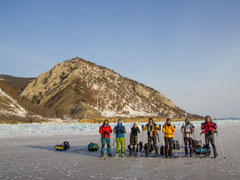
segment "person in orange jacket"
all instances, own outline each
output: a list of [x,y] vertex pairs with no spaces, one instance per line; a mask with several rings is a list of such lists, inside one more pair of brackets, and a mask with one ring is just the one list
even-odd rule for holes
[[110,142],[110,134],[112,133],[112,129],[110,125],[108,124],[108,120],[106,119],[103,124],[99,129],[99,133],[101,134],[101,141],[102,145],[101,150],[101,157],[104,157],[104,151],[105,143],[107,144],[107,148],[108,156],[112,157]]
[[171,125],[171,120],[169,119],[167,119],[166,122],[163,127],[162,131],[164,134],[165,147],[166,157],[168,157],[172,158],[173,152],[172,154],[173,148],[173,135],[175,132],[175,127]]

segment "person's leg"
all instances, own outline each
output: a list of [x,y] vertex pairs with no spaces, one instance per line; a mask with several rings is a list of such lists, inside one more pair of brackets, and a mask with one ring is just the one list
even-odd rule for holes
[[110,138],[107,138],[106,141],[107,145],[107,149],[108,155],[112,155],[111,150],[111,145]]
[[192,142],[192,138],[189,138],[189,142],[190,154],[191,158],[193,155],[193,151]]
[[151,145],[152,138],[149,136],[148,137],[148,145],[147,149],[146,156],[149,156],[149,153]]
[[157,141],[157,137],[155,135],[153,138],[153,144],[155,151],[155,156],[158,157],[159,156],[158,151]]
[[130,143],[129,156],[131,156],[133,151],[134,141],[134,137],[132,135],[130,138]]
[[121,151],[122,155],[125,155],[125,138],[120,138],[121,147]]
[[137,147],[138,149],[137,144],[138,142],[137,137],[134,137],[134,153],[135,157],[137,153]]
[[120,153],[120,138],[116,138],[117,148],[116,146],[117,153],[117,157]]
[[168,157],[169,155],[169,142],[167,137],[164,137],[165,145],[165,156]]
[[188,156],[188,145],[187,147],[188,143],[188,138],[184,137],[184,141],[185,149],[185,156]]
[[173,138],[169,138],[169,145],[170,147],[169,152],[171,158],[173,155]]
[[101,148],[101,155],[104,155],[105,142],[105,138],[101,138],[102,147]]
[[217,152],[216,148],[214,135],[211,135],[210,141],[213,149],[214,155],[214,157],[217,157]]
[[206,147],[206,155],[204,156],[208,156],[209,154],[209,135],[205,135],[205,139]]

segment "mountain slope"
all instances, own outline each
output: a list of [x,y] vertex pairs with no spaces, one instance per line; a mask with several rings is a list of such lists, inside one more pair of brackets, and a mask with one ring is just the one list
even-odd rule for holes
[[98,117],[102,116],[106,117],[125,116],[129,117],[134,116],[148,116],[171,117],[180,117],[191,116],[179,108],[171,101],[155,90],[133,80],[123,77],[109,69],[84,60],[79,58],[74,58],[58,64],[49,71],[40,75],[35,79],[29,83],[22,93],[21,96],[30,100],[40,106],[46,107],[55,112],[58,117],[79,119],[89,117]]
[[45,119],[42,117],[54,117],[46,108],[40,107],[34,104],[28,100],[24,98],[21,98],[17,92],[17,89],[15,89],[4,81],[0,80],[0,123],[23,123],[40,122],[42,121],[47,122],[45,121],[49,119]]
[[8,75],[0,74],[0,80],[5,82],[6,84],[10,86],[17,92],[21,92],[27,85],[29,83],[33,80],[34,80],[34,78],[30,78],[18,77]]

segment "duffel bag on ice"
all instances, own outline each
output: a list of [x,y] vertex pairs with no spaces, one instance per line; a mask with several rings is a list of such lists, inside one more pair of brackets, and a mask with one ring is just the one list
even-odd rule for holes
[[92,143],[88,144],[88,151],[98,151],[99,147],[97,143]]

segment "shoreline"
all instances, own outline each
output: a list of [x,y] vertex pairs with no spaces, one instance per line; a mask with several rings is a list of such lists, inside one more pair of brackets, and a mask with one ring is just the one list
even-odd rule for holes
[[[57,120],[49,119],[43,120],[39,122],[33,121],[35,122],[15,122],[13,123],[9,122],[3,123],[5,122],[0,122],[0,125],[8,125],[33,124],[74,124],[87,124],[85,123],[94,124],[99,124],[103,123],[104,120],[107,119],[109,120],[109,123],[116,123],[119,118],[124,122],[127,123],[135,123],[133,122],[142,123],[147,123],[149,117],[132,118],[118,117],[103,117],[101,118],[93,118],[78,120]],[[154,122],[165,122],[166,120],[166,118],[161,118],[153,117]],[[170,118],[172,122],[180,122],[185,120],[186,118]],[[187,118],[191,121],[202,121],[205,119]]]

